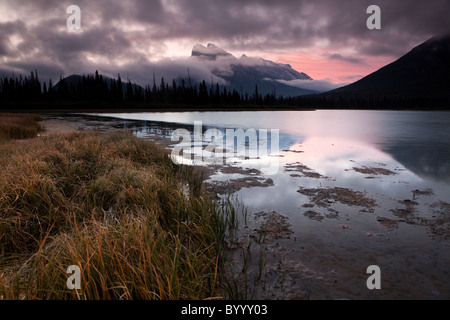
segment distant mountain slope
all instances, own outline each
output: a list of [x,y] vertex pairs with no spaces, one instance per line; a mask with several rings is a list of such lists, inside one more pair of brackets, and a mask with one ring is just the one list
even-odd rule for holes
[[440,37],[435,37],[414,48],[408,53],[392,63],[354,83],[334,90],[327,93],[328,94],[350,95],[351,94],[365,97],[410,98],[450,99],[450,35]]
[[[83,78],[83,76],[74,74],[64,78],[64,82],[67,84],[69,91],[73,90],[78,84],[82,82]],[[111,85],[112,80],[118,81],[116,80],[118,79],[113,79],[106,76],[101,75],[101,77],[107,84],[109,88]],[[125,95],[127,88],[128,82],[123,80],[122,81],[122,91]],[[143,87],[134,83],[132,85],[133,90],[139,89],[143,91],[144,89]],[[58,89],[60,85],[60,82],[58,82],[54,87],[55,90],[59,90]],[[91,74],[88,76],[95,77],[93,76],[95,75]]]
[[259,93],[263,95],[273,93],[277,96],[290,97],[317,93],[317,91],[295,87],[283,84],[275,80],[283,80],[285,79],[272,78],[265,76],[266,72],[263,68],[252,66],[232,65],[231,68],[234,73],[230,76],[223,76],[223,78],[229,82],[228,88],[238,91],[236,92],[253,94],[257,85]]
[[263,95],[275,93],[276,95],[286,97],[317,93],[316,91],[295,87],[280,83],[275,80],[294,80],[298,79],[305,80],[313,80],[307,74],[297,71],[287,64],[282,64],[259,58],[250,57],[243,55],[238,59],[223,49],[210,42],[206,47],[200,44],[194,45],[191,57],[218,66],[212,70],[213,74],[227,81],[229,89],[234,90],[242,94],[254,94],[256,85],[258,88],[258,92]]

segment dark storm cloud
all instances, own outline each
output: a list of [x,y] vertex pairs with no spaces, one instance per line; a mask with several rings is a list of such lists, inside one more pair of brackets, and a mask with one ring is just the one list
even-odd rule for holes
[[347,56],[343,56],[343,55],[336,53],[328,55],[328,59],[333,60],[337,60],[350,63],[353,64],[363,64],[364,62],[364,60],[359,58]]
[[60,32],[54,31],[46,32],[45,28],[40,29],[42,36],[39,36],[39,41],[42,46],[46,46],[47,48],[46,52],[56,57],[60,57],[62,61],[66,58],[73,56],[77,56],[81,58],[83,53],[100,54],[106,56],[114,56],[119,55],[130,47],[131,45],[130,41],[120,32],[114,28],[105,29],[97,27],[94,27],[82,34]]
[[60,75],[64,75],[64,66],[61,66],[50,61],[45,62],[41,60],[35,60],[37,61],[16,62],[12,62],[7,70],[0,67],[0,76],[5,76],[7,77],[16,76],[19,74],[25,75],[29,75],[30,71],[38,70],[39,78],[42,79],[58,79]]
[[[251,0],[247,1],[237,0],[218,1],[206,0],[138,0],[120,1],[98,0],[75,0],[68,2],[57,0],[26,0],[18,2],[0,0],[3,13],[0,13],[0,60],[2,70],[23,68],[24,72],[41,67],[50,72],[52,63],[55,70],[69,72],[92,72],[91,67],[112,71],[116,66],[116,61],[123,61],[121,68],[128,67],[142,74],[152,72],[135,66],[156,67],[148,60],[162,56],[166,43],[182,40],[192,41],[192,46],[198,42],[219,42],[227,50],[271,52],[305,52],[317,50],[317,46],[324,47],[324,52],[333,52],[328,58],[357,64],[372,56],[383,56],[398,57],[432,36],[450,32],[450,2],[446,0],[423,1],[419,0],[400,1],[384,0],[308,0]],[[68,32],[65,28],[67,18],[66,9],[71,3],[80,6],[82,11],[82,32]],[[370,30],[366,29],[367,6],[375,4],[381,7],[382,30]],[[357,54],[351,56],[338,52],[348,47]],[[7,16],[14,16],[16,20],[10,21]],[[165,65],[177,65],[176,61]],[[177,63],[185,67],[185,61]]]
[[14,21],[12,22],[0,23],[0,56],[4,56],[13,55],[16,53],[17,48],[15,48],[12,42],[12,37],[16,35],[21,36],[26,33],[26,28],[25,24],[21,21]]
[[154,1],[142,0],[136,0],[134,1],[129,1],[127,6],[129,9],[129,13],[132,18],[135,18],[139,21],[151,24],[159,24],[162,26],[168,22],[166,19],[169,15],[161,0]]
[[[438,33],[450,32],[450,20],[446,14],[450,8],[449,0],[414,1],[368,0],[349,0],[343,1],[327,0],[305,1],[245,1],[233,0],[225,1],[193,0],[179,2],[180,19],[175,22],[174,35],[188,36],[189,32],[205,37],[222,38],[233,42],[237,47],[249,49],[270,46],[290,48],[313,45],[319,40],[325,39],[337,46],[358,45],[369,53],[371,48],[387,43],[392,46],[391,53],[396,55],[402,46],[411,42],[421,41],[425,38]],[[370,4],[378,4],[382,12],[382,31],[371,31],[366,28],[366,21],[369,15],[365,11]],[[373,52],[377,55],[378,51]]]

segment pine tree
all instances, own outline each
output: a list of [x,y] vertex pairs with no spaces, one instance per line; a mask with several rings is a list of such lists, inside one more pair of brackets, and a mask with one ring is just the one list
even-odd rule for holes
[[122,102],[124,97],[123,94],[123,86],[120,74],[118,74],[117,86],[118,90],[117,95],[117,100],[121,102],[121,100]]
[[133,100],[134,95],[133,91],[133,87],[130,80],[128,80],[126,92],[126,100]]
[[208,101],[208,94],[206,84],[207,83],[203,80],[200,84],[199,86],[198,95],[198,103],[202,105],[206,105]]
[[47,97],[48,92],[46,83],[44,81],[43,88],[43,96],[44,98]]

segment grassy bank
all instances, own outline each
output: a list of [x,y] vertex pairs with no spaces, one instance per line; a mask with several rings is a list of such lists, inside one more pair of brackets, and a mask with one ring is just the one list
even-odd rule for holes
[[[229,205],[213,203],[201,191],[199,179],[191,172],[173,164],[166,152],[153,144],[137,138],[126,132],[101,133],[101,132],[46,136],[27,140],[3,140],[0,150],[0,299],[202,299],[227,295],[223,290],[224,242],[228,228],[227,212],[233,212]],[[81,268],[81,290],[69,290],[65,284],[69,275],[65,272],[71,264]]]
[[38,121],[40,117],[32,114],[22,114],[4,113],[0,113],[0,140],[11,139],[24,139],[36,137],[37,133],[43,130]]

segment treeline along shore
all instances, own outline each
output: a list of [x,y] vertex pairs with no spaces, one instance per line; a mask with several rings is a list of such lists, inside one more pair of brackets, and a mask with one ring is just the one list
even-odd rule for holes
[[162,78],[158,84],[153,79],[153,84],[142,87],[129,81],[123,81],[120,75],[115,79],[105,77],[96,72],[90,75],[63,77],[54,85],[51,79],[47,82],[40,82],[37,70],[31,72],[29,76],[3,76],[0,80],[0,110],[16,111],[21,110],[115,110],[153,110],[157,111],[174,110],[299,110],[326,109],[438,109],[449,110],[450,102],[448,96],[435,96],[421,95],[416,93],[408,95],[356,92],[345,93],[339,92],[330,92],[292,97],[277,96],[275,90],[270,94],[262,95],[256,85],[253,93],[235,91],[217,83],[208,83],[204,80],[197,84],[193,84],[190,80],[180,79],[169,82]]

